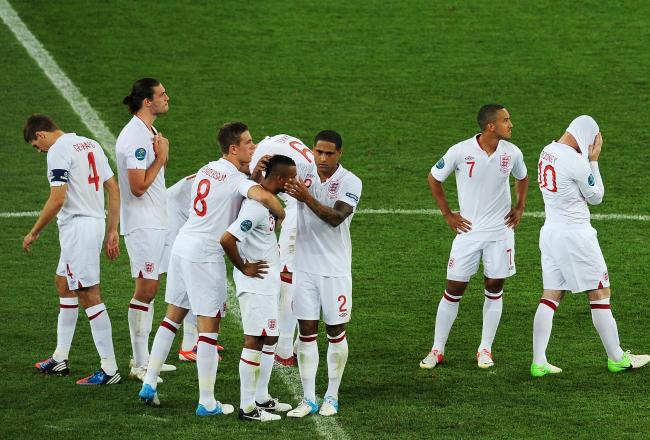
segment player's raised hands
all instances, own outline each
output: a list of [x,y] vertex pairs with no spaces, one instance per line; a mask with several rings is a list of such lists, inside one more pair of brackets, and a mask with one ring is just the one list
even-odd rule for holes
[[153,142],[153,146],[156,157],[159,157],[164,160],[165,163],[167,163],[169,155],[169,140],[166,138],[159,131],[154,137]]
[[31,244],[38,239],[39,235],[40,234],[34,234],[30,231],[24,238],[22,246],[25,252],[30,252],[31,250]]
[[112,261],[118,258],[120,253],[119,248],[119,233],[116,231],[109,231],[105,243],[105,252],[108,258]]
[[262,174],[266,169],[268,163],[272,156],[270,155],[264,155],[264,156],[260,158],[253,171],[251,174],[251,178],[256,182],[260,182],[261,178],[263,174]]
[[469,232],[471,229],[471,222],[460,215],[460,213],[449,212],[443,216],[445,220],[452,230],[457,233],[464,232]]
[[596,136],[593,144],[589,146],[588,151],[588,157],[589,161],[597,161],[599,157],[601,150],[603,142],[601,133],[599,132]]
[[515,229],[521,221],[524,211],[524,209],[515,207],[510,210],[508,214],[504,218],[506,226],[510,228]]
[[303,181],[297,178],[291,180],[285,184],[285,192],[299,201],[303,202],[307,201],[309,196],[309,192],[308,188]]
[[266,261],[249,262],[245,261],[244,262],[242,273],[247,276],[257,278],[264,278],[263,275],[267,274],[268,264]]

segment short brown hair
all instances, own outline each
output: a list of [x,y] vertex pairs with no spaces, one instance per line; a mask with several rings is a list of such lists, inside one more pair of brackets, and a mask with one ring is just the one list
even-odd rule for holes
[[36,139],[36,132],[43,131],[49,132],[53,132],[59,130],[59,128],[53,120],[49,116],[41,114],[34,114],[29,117],[26,121],[23,128],[23,134],[25,142],[30,142]]
[[241,136],[244,132],[248,131],[248,126],[241,122],[231,122],[223,125],[219,130],[217,137],[218,142],[222,152],[224,155],[229,153],[229,146],[235,144],[239,144]]

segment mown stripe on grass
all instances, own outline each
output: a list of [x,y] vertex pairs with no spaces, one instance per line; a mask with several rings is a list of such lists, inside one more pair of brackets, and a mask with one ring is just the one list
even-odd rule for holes
[[93,134],[95,138],[103,147],[111,159],[115,160],[114,149],[116,139],[86,98],[72,82],[49,53],[27,27],[7,0],[0,0],[0,16],[5,24],[9,28],[31,57],[39,66],[86,126]]

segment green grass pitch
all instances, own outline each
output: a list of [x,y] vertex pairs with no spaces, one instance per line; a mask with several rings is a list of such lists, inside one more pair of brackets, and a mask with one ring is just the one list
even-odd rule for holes
[[[484,102],[502,102],[513,116],[513,140],[522,150],[532,180],[527,211],[544,209],[535,181],[538,153],[548,141],[558,138],[573,117],[588,112],[599,122],[605,141],[600,165],[606,188],[605,201],[591,212],[647,215],[650,211],[646,154],[648,139],[650,8],[644,1],[566,3],[558,1],[388,1],[150,2],[12,1],[12,6],[116,135],[129,117],[121,101],[135,79],[145,76],[160,78],[171,96],[170,112],[155,124],[171,140],[168,186],[218,155],[214,132],[223,122],[239,119],[248,123],[255,139],[286,132],[310,143],[317,130],[334,127],[345,137],[343,164],[364,181],[360,208],[434,208],[426,183],[427,171],[449,146],[476,133],[475,113]],[[474,356],[481,332],[482,287],[478,277],[471,282],[450,337],[443,366],[427,372],[417,365],[430,347],[436,307],[441,295],[452,234],[440,216],[358,214],[353,221],[354,318],[349,327],[350,355],[340,393],[339,425],[352,439],[436,438],[533,439],[570,438],[648,439],[650,428],[650,369],[615,376],[606,371],[606,358],[583,295],[569,296],[557,311],[548,359],[565,369],[561,375],[533,381],[528,372],[532,354],[532,322],[542,287],[537,238],[542,219],[525,217],[517,235],[517,275],[506,282],[503,319],[493,348],[496,366],[487,372],[477,369]],[[87,322],[81,310],[70,359],[74,374],[70,378],[40,377],[32,365],[54,349],[58,303],[52,280],[58,257],[57,227],[51,224],[28,256],[20,250],[34,218],[0,218],[0,239],[3,261],[0,273],[0,437],[6,439],[41,438],[201,438],[209,435],[240,439],[317,437],[322,434],[312,420],[287,420],[271,425],[242,424],[233,416],[202,420],[193,415],[198,393],[194,366],[186,365],[164,376],[160,408],[143,407],[136,397],[140,384],[127,380],[122,385],[103,389],[76,387],[73,382],[98,366]],[[93,136],[4,24],[0,24],[0,212],[39,210],[48,195],[44,158],[23,142],[20,129],[25,118],[33,112],[49,113],[67,131]],[[594,221],[612,279],[613,307],[624,349],[650,351],[648,280],[648,222],[628,220]],[[122,373],[126,373],[130,347],[126,314],[132,287],[124,243],[119,261],[102,265],[102,289],[110,314],[117,357]],[[237,321],[226,319],[220,338],[227,350],[217,378],[217,395],[223,402],[239,403],[238,357],[243,339]],[[320,335],[321,360],[316,391],[322,394],[326,387],[325,338]],[[285,384],[276,375],[271,382],[273,393],[294,402]],[[456,204],[452,178],[445,184],[449,199]],[[156,303],[157,318],[163,317],[163,296]]]

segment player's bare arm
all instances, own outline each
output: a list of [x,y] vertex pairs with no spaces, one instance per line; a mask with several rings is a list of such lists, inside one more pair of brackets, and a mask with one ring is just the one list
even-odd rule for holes
[[596,137],[593,144],[589,146],[588,157],[589,161],[598,161],[599,157],[602,147],[603,141],[601,133],[599,132],[596,136]]
[[114,260],[119,257],[119,235],[118,231],[120,202],[120,191],[115,177],[112,177],[104,182],[104,188],[108,195],[108,223],[105,244],[105,251],[107,256],[110,260]]
[[64,203],[67,187],[67,185],[51,186],[50,189],[50,195],[43,208],[37,220],[28,234],[24,238],[22,247],[26,252],[30,252],[30,247],[33,242],[37,240],[41,232],[53,218],[54,219],[61,209]]
[[428,176],[428,183],[433,197],[438,205],[443,217],[451,229],[456,233],[463,232],[467,232],[471,230],[471,222],[460,215],[461,214],[452,212],[446,200],[442,183],[437,180],[430,174]]
[[133,169],[128,169],[128,178],[131,191],[136,197],[141,197],[149,188],[152,185],[161,169],[168,163],[169,141],[159,132],[154,138],[154,149],[156,156],[149,168],[145,170]]
[[258,183],[260,183],[263,178],[263,173],[267,166],[268,162],[272,156],[270,155],[266,155],[261,157],[251,175],[251,179]]
[[322,220],[331,226],[336,227],[340,225],[345,219],[353,213],[353,207],[342,201],[337,201],[331,208],[324,205],[317,201],[310,193],[304,182],[299,179],[294,179],[285,185],[285,192],[295,198],[299,201],[304,203]]
[[264,276],[267,272],[268,266],[267,261],[247,262],[242,259],[237,248],[237,238],[233,235],[226,231],[220,239],[220,243],[226,254],[234,266],[246,276],[257,278],[264,278]]
[[283,207],[279,200],[276,196],[259,185],[257,185],[250,188],[247,195],[248,198],[255,200],[259,202],[272,212],[272,214],[281,222],[285,217],[285,212]]
[[515,191],[517,195],[517,203],[508,213],[505,218],[505,223],[507,227],[516,228],[521,221],[525,209],[525,205],[527,197],[529,184],[529,179],[527,175],[524,179],[518,180],[515,181]]

